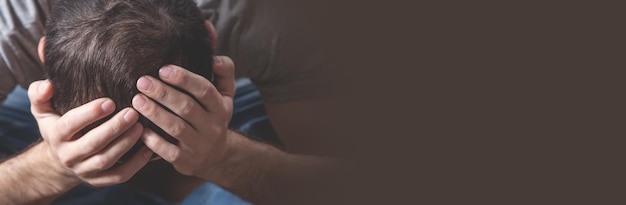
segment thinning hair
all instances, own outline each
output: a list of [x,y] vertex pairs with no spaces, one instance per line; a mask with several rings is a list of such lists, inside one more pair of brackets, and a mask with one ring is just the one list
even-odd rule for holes
[[[44,64],[46,76],[53,84],[55,91],[52,104],[58,113],[63,114],[74,108],[98,98],[110,97],[116,104],[116,112],[131,105],[132,97],[140,92],[136,88],[136,82],[142,75],[150,75],[158,78],[158,71],[163,65],[176,64],[208,79],[212,77],[212,49],[209,35],[200,12],[195,2],[191,0],[60,0],[56,4],[46,25],[45,56]],[[92,128],[110,118],[110,116],[90,126]],[[144,125],[151,124],[142,117]]]

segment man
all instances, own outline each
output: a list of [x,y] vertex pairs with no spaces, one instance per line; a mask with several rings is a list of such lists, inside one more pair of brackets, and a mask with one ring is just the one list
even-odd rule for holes
[[[331,132],[335,124],[330,123],[328,113],[315,109],[334,105],[333,101],[325,97],[331,94],[327,88],[332,86],[323,56],[304,33],[309,32],[294,20],[288,18],[276,1],[259,2],[247,1],[198,1],[204,15],[216,24],[217,32],[221,37],[217,44],[217,53],[230,55],[238,66],[237,75],[249,77],[257,84],[265,100],[265,105],[273,124],[286,148],[287,153],[268,145],[250,140],[238,133],[227,129],[234,91],[231,60],[223,57],[217,58],[215,70],[217,83],[213,86],[206,79],[198,78],[180,67],[166,66],[159,71],[161,81],[148,77],[142,78],[137,82],[138,88],[143,94],[136,95],[132,102],[135,110],[181,142],[177,144],[169,143],[152,131],[144,130],[141,139],[149,148],[169,162],[182,174],[199,177],[213,182],[254,203],[268,203],[283,199],[300,184],[325,175],[332,161],[327,158],[313,155],[334,155],[333,146],[329,146],[337,133]],[[107,185],[120,183],[127,180],[142,167],[147,158],[140,158],[134,163],[128,163],[113,170],[103,170],[98,174],[76,179],[77,170],[66,166],[58,160],[65,154],[58,146],[70,135],[112,112],[106,100],[94,101],[74,109],[62,116],[53,111],[50,102],[54,89],[47,83],[38,81],[29,88],[33,113],[38,121],[41,132],[47,143],[40,143],[18,156],[0,165],[2,188],[20,181],[22,189],[2,190],[3,198],[25,203],[53,198],[82,181],[95,185]],[[43,21],[53,3],[42,1],[23,1],[15,2],[3,1],[3,6],[19,12],[2,12],[2,18],[12,19],[2,22],[19,22],[4,30],[12,30],[3,34],[3,73],[3,92],[7,94],[18,81],[23,86],[42,77],[39,63],[34,61],[37,52],[34,45],[42,33]],[[124,127],[128,128],[136,121],[135,117],[115,116],[98,127],[102,138],[116,138],[123,134]],[[40,175],[34,182],[23,181],[24,176]],[[209,112],[197,112],[198,108],[210,105],[214,109]],[[50,167],[43,173],[28,172],[43,166]],[[171,113],[158,106],[157,102],[169,108]],[[214,126],[197,126],[208,122]],[[20,176],[15,174],[16,169],[22,171]],[[151,154],[147,149],[143,157]],[[85,168],[97,170],[97,166]]]
[[[136,88],[137,79],[144,75],[157,76],[158,68],[171,64],[177,64],[207,79],[212,79],[213,44],[217,36],[211,23],[203,19],[195,2],[191,0],[166,1],[158,0],[106,0],[68,1],[60,0],[53,9],[46,25],[46,35],[39,44],[43,48],[39,56],[44,64],[44,70],[47,78],[55,88],[55,95],[52,99],[52,105],[61,116],[74,108],[100,98],[109,97],[116,106],[114,114],[131,105],[132,97],[139,92]],[[137,132],[141,132],[139,127],[147,127],[156,131],[162,131],[145,119],[140,119],[141,126],[136,126]],[[161,134],[172,141],[176,141],[165,133]],[[78,135],[83,135],[90,130],[84,129]],[[98,121],[89,127],[94,127],[102,121]],[[139,143],[132,151],[141,147]],[[124,160],[133,153],[126,154]]]

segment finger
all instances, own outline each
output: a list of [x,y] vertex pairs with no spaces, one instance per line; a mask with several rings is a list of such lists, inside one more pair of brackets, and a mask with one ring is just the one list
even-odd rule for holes
[[230,97],[231,99],[234,98],[235,93],[236,89],[235,80],[235,66],[233,60],[226,56],[215,56],[214,59],[213,71],[215,78],[215,84],[217,88],[222,95]]
[[202,115],[198,115],[205,112],[204,108],[189,96],[150,76],[143,76],[137,82],[137,86],[140,91],[147,96],[163,105],[188,122],[194,122],[201,121]]
[[53,95],[53,89],[51,83],[47,80],[39,80],[41,81],[36,81],[30,84],[28,90],[28,96],[31,103],[31,109],[33,113],[46,113],[55,112],[51,105],[50,101]]
[[50,101],[53,95],[53,89],[51,83],[47,80],[42,80],[40,81],[36,81],[30,84],[28,90],[28,96],[31,103],[31,111],[38,123],[39,127],[44,127],[47,125],[53,125],[56,120],[60,117],[56,111],[53,108]]
[[221,95],[215,87],[210,81],[205,78],[201,76],[191,72],[181,67],[173,65],[169,65],[164,67],[159,70],[159,75],[162,80],[172,85],[188,92],[196,99],[197,99],[204,108],[209,111],[214,110],[216,110],[218,106],[222,104]]
[[90,178],[87,182],[92,185],[98,187],[108,186],[122,183],[127,181],[133,176],[142,168],[147,164],[151,157],[153,153],[150,149],[144,147],[144,148],[131,157],[127,162],[123,163],[116,167],[106,171],[97,174]]
[[80,149],[79,155],[83,157],[87,157],[100,151],[117,138],[121,138],[121,135],[128,132],[129,128],[143,127],[137,123],[139,116],[137,112],[131,108],[126,108],[104,123],[86,133],[83,137],[79,138],[76,143]]
[[112,142],[116,139],[121,138],[120,136],[127,132],[131,126],[141,126],[136,123],[138,119],[138,113],[131,108],[126,108],[107,121],[91,130],[74,142],[68,142],[61,145],[63,154],[61,159],[64,164],[71,166],[99,152],[101,152]]
[[[58,140],[65,141],[70,140],[73,136],[81,130],[93,123],[111,114],[115,109],[115,105],[111,99],[105,98],[100,98],[78,107],[71,110],[66,113],[60,118],[58,120],[56,125],[59,136],[63,138]],[[128,127],[133,124],[131,122]]]
[[155,153],[165,160],[171,163],[176,162],[180,157],[180,151],[179,147],[167,141],[163,138],[153,131],[149,129],[144,129],[141,139],[145,145],[149,148]]
[[164,131],[173,137],[183,142],[188,142],[188,132],[195,130],[187,122],[172,113],[167,111],[163,108],[153,101],[149,99],[143,94],[138,94],[133,98],[132,103],[133,107],[141,114],[159,127]]
[[207,20],[205,20],[205,26],[209,32],[211,40],[212,47],[215,49],[217,46],[217,32],[215,28],[211,22]]
[[99,152],[87,158],[84,162],[79,164],[76,168],[77,172],[86,175],[95,173],[100,172],[106,170],[110,168],[126,153],[134,146],[139,139],[142,133],[143,127],[137,123],[129,129],[118,138],[111,143]]

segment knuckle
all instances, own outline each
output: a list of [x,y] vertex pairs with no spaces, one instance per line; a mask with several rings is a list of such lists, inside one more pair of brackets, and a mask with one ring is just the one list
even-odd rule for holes
[[198,98],[213,98],[217,96],[219,96],[218,93],[217,88],[211,83],[207,83],[203,85],[205,86],[204,87],[201,92],[201,97]]
[[177,171],[184,175],[193,175],[193,173],[189,168],[185,167],[177,167],[177,169],[176,167]]
[[200,91],[199,96],[196,97],[199,99],[204,99],[209,97],[209,92],[210,90],[208,89],[213,89],[210,87],[214,85],[210,84],[208,86]]
[[122,124],[124,123],[118,120],[116,120],[110,127],[109,125],[110,133],[118,135],[116,134],[118,134],[122,132],[124,124]]
[[180,109],[181,114],[180,112],[181,115],[186,115],[192,113],[195,106],[195,102],[191,102],[190,100],[186,100],[184,101],[183,101],[181,106],[180,107],[181,111]]
[[167,95],[167,91],[164,87],[164,86],[159,83],[155,83],[154,94],[154,98],[158,99],[156,100],[161,100],[165,98]]
[[179,162],[180,160],[180,151],[179,149],[175,149],[171,151],[167,154],[169,155],[168,158],[172,160],[170,161],[175,164]]
[[155,97],[160,100],[162,100],[166,98],[167,96],[167,91],[164,89],[160,90],[159,92],[157,92]]
[[100,187],[107,186],[103,183],[102,183],[92,180],[93,179],[83,178],[81,176],[81,180],[85,183],[91,186],[96,187]]
[[98,147],[97,144],[91,141],[87,143],[86,143],[81,150],[83,154],[86,154],[91,153],[97,151]]
[[221,123],[222,122],[224,122],[228,123],[229,120],[230,122],[231,118],[232,114],[231,116],[228,112],[222,112],[218,115],[220,119],[222,119]]
[[177,70],[174,74],[171,79],[172,83],[176,84],[180,84],[186,82],[187,82],[188,76],[183,72],[179,72],[177,68],[176,70]]
[[232,104],[230,104],[226,106],[226,108],[227,114],[229,118],[231,117],[234,109]]
[[169,134],[173,136],[178,137],[183,135],[185,130],[185,126],[180,122],[175,122],[177,123],[173,123],[173,125],[171,127],[170,132]]
[[117,184],[125,182],[124,178],[125,177],[119,174],[115,174],[110,177],[110,182],[108,183],[113,184]]
[[69,157],[65,156],[63,156],[63,155],[59,157],[59,160],[63,166],[68,167],[72,167],[73,165],[73,159]]
[[62,118],[62,120],[59,120],[58,123],[58,127],[62,129],[66,129],[63,131],[59,131],[63,133],[56,133],[52,134],[52,137],[59,139],[61,137],[65,137],[63,136],[58,136],[65,134],[66,131],[67,133],[67,129],[72,123],[71,124],[71,119],[74,119],[72,118]]
[[[96,115],[98,115],[104,113],[104,112],[101,107],[96,105],[95,103],[90,103],[89,106],[84,109],[84,112],[87,113],[92,113]],[[74,111],[77,112],[78,115],[80,112],[81,107],[78,108]]]
[[74,174],[79,178],[84,179],[86,179],[92,177],[94,174],[94,172],[88,168],[84,167],[85,168],[81,168],[73,169]]
[[187,176],[194,175],[196,172],[192,165],[187,164],[185,165],[180,165],[180,162],[179,165],[175,166],[175,169],[180,173],[184,175],[189,175]]
[[74,174],[79,178],[83,179],[88,177],[89,172],[84,170],[74,170]]
[[58,130],[50,129],[42,128],[44,129],[40,129],[40,130],[42,137],[52,145],[56,145],[60,143],[60,135],[61,135]]
[[205,93],[207,93],[208,95],[209,91],[213,91],[213,90],[217,91],[217,90],[216,86],[212,83],[207,83],[205,84],[206,88],[204,89]]
[[142,112],[141,112],[144,116],[148,117],[152,117],[160,115],[159,114],[159,109],[157,109],[157,105],[156,107],[153,102],[148,101],[144,107]]
[[93,167],[95,171],[102,171],[108,169],[109,165],[108,167],[109,164],[106,158],[102,156],[94,156],[95,163],[94,161]]
[[230,118],[232,111],[232,109],[227,105],[222,105],[218,107],[219,108],[215,110],[215,112],[220,119],[226,119]]
[[214,139],[219,139],[223,136],[225,136],[225,131],[227,130],[222,128],[227,126],[225,126],[218,124],[214,124],[216,125],[212,126],[213,133],[215,134]]
[[127,182],[129,179],[130,181],[131,176],[130,175],[120,174],[118,176],[117,174],[116,182],[117,184]]

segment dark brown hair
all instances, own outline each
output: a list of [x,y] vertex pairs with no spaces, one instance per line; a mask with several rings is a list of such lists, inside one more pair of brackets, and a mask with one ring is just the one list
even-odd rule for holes
[[[54,86],[55,92],[52,102],[56,110],[61,114],[100,97],[109,97],[116,103],[116,112],[131,105],[132,97],[140,92],[136,89],[136,81],[143,75],[157,76],[159,68],[168,64],[179,65],[208,79],[212,77],[212,49],[209,34],[197,5],[191,0],[62,0],[57,2],[46,25],[45,58],[45,73]],[[141,118],[145,125],[147,120]],[[101,124],[102,120],[93,124]]]

